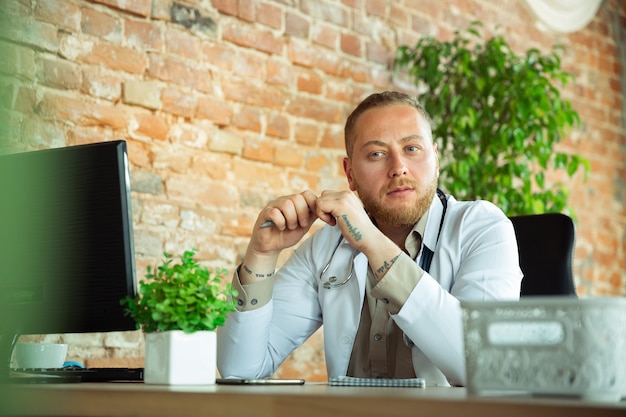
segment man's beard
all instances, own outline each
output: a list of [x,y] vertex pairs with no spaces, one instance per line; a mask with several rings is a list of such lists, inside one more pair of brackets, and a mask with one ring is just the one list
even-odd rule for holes
[[[381,191],[381,195],[376,199],[365,193],[360,193],[361,187],[355,180],[356,189],[363,204],[365,209],[372,218],[379,224],[386,224],[395,227],[412,227],[428,210],[436,193],[438,180],[435,175],[431,183],[420,189],[415,182],[407,180],[400,180],[392,182],[386,190]],[[417,194],[422,194],[415,203],[407,207],[395,208],[387,207],[382,203],[387,192],[395,187],[407,185],[413,188]]]

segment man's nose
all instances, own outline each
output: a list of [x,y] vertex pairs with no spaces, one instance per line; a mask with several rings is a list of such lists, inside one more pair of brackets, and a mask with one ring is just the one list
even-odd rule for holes
[[404,160],[405,159],[398,155],[393,155],[390,159],[391,163],[390,172],[390,177],[394,177],[403,176],[407,174],[408,170],[407,166]]

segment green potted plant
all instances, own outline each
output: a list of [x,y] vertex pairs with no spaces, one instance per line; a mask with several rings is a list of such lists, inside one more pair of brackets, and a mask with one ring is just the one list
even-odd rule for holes
[[432,37],[423,37],[412,47],[404,45],[399,47],[394,63],[396,69],[404,70],[420,91],[419,98],[434,119],[433,136],[439,142],[442,187],[461,199],[486,199],[498,204],[509,216],[553,211],[558,212],[567,211],[568,188],[560,182],[549,183],[544,173],[548,170],[564,170],[571,178],[581,167],[586,175],[589,169],[588,161],[577,155],[554,151],[554,146],[564,138],[567,131],[579,123],[579,116],[569,101],[561,97],[558,87],[566,84],[574,77],[561,68],[560,47],[555,47],[551,53],[544,55],[532,48],[522,55],[515,55],[501,34],[486,40],[481,33],[482,24],[474,21],[466,32],[456,31],[452,41],[439,41]]
[[135,298],[127,297],[121,301],[129,314],[146,334],[144,374],[144,382],[150,384],[214,384],[216,375],[216,328],[224,324],[228,313],[235,310],[233,298],[237,295],[229,283],[223,285],[222,280],[227,274],[226,269],[216,268],[213,273],[194,259],[195,249],[183,253],[180,263],[175,263],[172,254],[165,253],[163,263],[154,269],[148,266],[144,281],[140,281],[138,294]]

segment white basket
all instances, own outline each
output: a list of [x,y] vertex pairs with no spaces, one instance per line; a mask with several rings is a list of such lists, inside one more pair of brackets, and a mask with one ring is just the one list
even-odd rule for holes
[[513,302],[462,302],[468,392],[475,394],[486,394],[494,392],[521,392],[538,394],[577,396],[592,400],[617,401],[626,396],[626,298],[615,297],[579,299],[568,297],[532,297]]

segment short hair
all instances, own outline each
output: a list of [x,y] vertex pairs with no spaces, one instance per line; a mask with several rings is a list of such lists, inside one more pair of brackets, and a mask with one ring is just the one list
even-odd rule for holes
[[354,134],[354,127],[359,117],[367,110],[374,108],[396,105],[406,105],[415,108],[427,123],[432,136],[432,119],[426,110],[416,97],[404,93],[393,91],[386,91],[384,92],[371,94],[362,101],[352,112],[347,118],[344,130],[344,136],[346,152],[349,158],[351,158],[355,139]]

